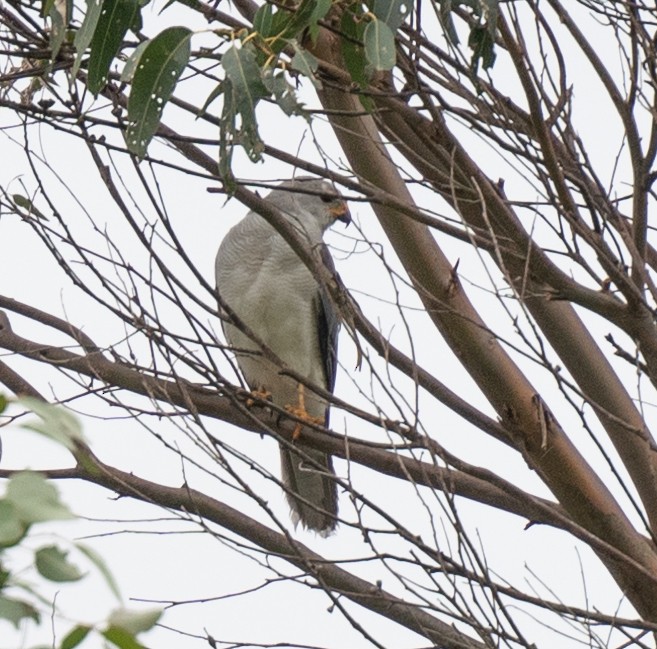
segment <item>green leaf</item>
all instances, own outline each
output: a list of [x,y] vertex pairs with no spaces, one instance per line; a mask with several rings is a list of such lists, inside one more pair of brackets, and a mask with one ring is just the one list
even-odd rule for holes
[[125,83],[131,83],[133,79],[135,71],[143,53],[151,41],[144,41],[137,46],[126,62],[120,76],[120,80]]
[[393,68],[396,62],[395,40],[393,33],[386,23],[378,19],[374,19],[369,22],[365,28],[363,36],[365,52],[367,59],[374,69],[379,70],[389,70]]
[[19,516],[18,511],[12,503],[4,499],[0,501],[0,548],[5,547],[9,547],[17,545],[26,534],[29,526],[24,523]]
[[109,626],[122,629],[134,635],[150,630],[158,622],[162,615],[162,609],[154,608],[138,611],[121,608],[113,611],[110,615],[108,619]]
[[128,149],[140,158],[145,155],[148,145],[157,129],[163,109],[174,90],[178,80],[188,61],[190,53],[190,41],[192,32],[187,27],[171,27],[166,29],[151,40],[141,55],[133,80],[128,103],[128,125],[125,136]]
[[[264,146],[258,132],[258,128],[255,111],[258,101],[270,94],[262,79],[262,72],[256,61],[256,55],[251,46],[247,45],[238,48],[233,45],[225,53],[222,58],[222,62],[227,78],[230,83],[231,99],[228,104],[233,112],[232,119],[233,129],[235,112],[241,116],[241,126],[237,135],[247,154],[252,161],[260,161]],[[224,103],[224,115],[222,115],[222,124],[227,117],[225,125],[230,126],[231,115],[226,114],[226,97]]]
[[295,51],[295,53],[290,63],[291,67],[299,72],[309,79],[315,88],[321,89],[322,85],[320,80],[315,75],[319,64],[317,58],[308,51],[302,48],[296,41],[292,41],[292,45]]
[[317,0],[303,0],[293,12],[287,11],[283,14],[288,16],[283,29],[279,36],[282,39],[295,38],[310,25],[316,12]]
[[147,649],[135,639],[134,635],[123,629],[118,627],[110,627],[101,633],[110,642],[121,649]]
[[60,649],[73,649],[82,643],[92,629],[93,628],[85,625],[78,625],[71,630],[63,639],[60,645]]
[[275,34],[272,30],[274,25],[273,14],[274,16],[272,5],[266,2],[258,8],[254,17],[253,26],[254,31],[260,34],[262,38],[268,38]]
[[406,19],[410,12],[412,5],[411,0],[374,0],[372,11],[376,17],[386,23],[394,34]]
[[236,131],[236,110],[234,106],[233,94],[233,87],[230,80],[226,78],[220,84],[223,91],[224,97],[219,133],[219,173],[229,194],[233,191],[235,184],[231,169],[232,156]]
[[310,20],[311,24],[316,24],[320,20],[324,19],[328,13],[331,8],[332,4],[332,0],[315,0],[315,5],[313,10],[311,16]]
[[8,582],[11,575],[11,573],[3,568],[2,564],[0,564],[0,591],[6,586]]
[[98,23],[103,5],[103,0],[87,0],[87,10],[82,24],[75,34],[74,43],[77,52],[75,61],[71,73],[74,79],[77,75],[84,55],[91,42]]
[[61,406],[57,406],[32,397],[21,397],[16,401],[32,411],[40,417],[42,421],[30,422],[22,425],[22,427],[42,434],[61,444],[69,450],[75,450],[76,442],[85,442],[80,422],[72,412]]
[[304,115],[303,105],[299,102],[294,88],[287,80],[284,72],[280,72],[275,74],[268,70],[263,76],[263,82],[280,108],[289,116],[294,115]]
[[69,520],[75,518],[69,508],[60,501],[58,492],[54,486],[48,482],[42,474],[29,471],[23,471],[13,476],[8,482],[5,500],[9,502],[15,507],[19,520],[26,524],[54,520]]
[[[346,68],[355,84],[362,89],[367,87],[370,79],[371,67],[368,62],[363,44],[363,38],[365,27],[365,23],[361,5],[355,3],[343,13],[341,24],[341,31],[345,36],[341,41],[342,53]],[[369,112],[375,109],[374,103],[368,95],[360,94],[359,99],[364,108]]]
[[353,81],[361,87],[365,87],[369,81],[366,71],[367,60],[364,48],[362,44],[365,26],[360,5],[354,4],[349,10],[344,11],[341,23],[341,30],[345,37],[341,41],[342,52],[346,67]]
[[111,64],[119,49],[126,33],[133,23],[139,11],[139,3],[135,0],[104,0],[101,12],[91,42],[91,50],[88,71],[88,88],[96,96],[105,85]]
[[60,10],[60,5],[53,3],[49,9],[48,14],[51,21],[50,39],[51,59],[54,63],[57,57],[65,38],[67,25],[65,21],[66,14],[66,10],[64,7],[64,15]]
[[324,19],[332,5],[332,0],[316,0],[315,7],[311,16],[308,30],[312,43],[315,44],[319,33],[319,28],[318,21]]
[[441,0],[439,17],[448,40],[454,45],[458,45],[460,41],[451,15],[452,9],[452,0]]
[[207,109],[217,97],[221,96],[224,92],[224,84],[220,82],[214,87],[206,99],[203,105],[199,111],[197,115],[203,115]]
[[490,32],[493,37],[497,26],[497,22],[499,11],[499,0],[481,0],[482,4],[485,5],[485,13],[487,25]]
[[0,617],[8,620],[13,623],[18,630],[23,619],[29,618],[38,623],[40,620],[40,615],[33,605],[25,601],[7,597],[0,595]]
[[36,552],[35,563],[38,572],[45,578],[55,582],[67,582],[79,580],[84,576],[78,567],[67,560],[68,553],[61,550],[56,546],[52,545],[41,548]]
[[0,415],[6,409],[8,402],[7,398],[4,394],[0,393]]
[[28,212],[28,216],[40,218],[41,219],[47,221],[48,219],[43,213],[38,210],[31,200],[26,197],[19,194],[13,194],[12,199],[15,205],[27,211]]
[[225,53],[222,58],[222,65],[233,87],[238,109],[243,118],[254,117],[256,105],[261,98],[268,96],[268,92],[262,81],[261,70],[257,64],[255,54],[250,46],[246,45],[239,48],[233,45]]
[[470,68],[473,74],[477,73],[480,61],[484,69],[492,67],[496,59],[494,36],[492,36],[488,28],[484,26],[476,26],[472,28],[469,38],[468,44],[473,51]]
[[104,578],[106,583],[117,600],[121,601],[121,596],[117,582],[103,559],[94,549],[81,543],[75,543],[75,547],[89,559],[99,571]]

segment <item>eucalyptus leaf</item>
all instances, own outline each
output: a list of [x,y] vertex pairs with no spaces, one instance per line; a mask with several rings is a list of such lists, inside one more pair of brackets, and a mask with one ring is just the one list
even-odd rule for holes
[[273,31],[274,22],[273,17],[274,13],[272,5],[266,2],[259,7],[254,17],[253,24],[253,29],[263,38],[268,38],[274,34]]
[[412,7],[412,2],[409,0],[374,0],[372,11],[376,17],[386,23],[394,34],[406,19],[410,12]]
[[108,623],[110,627],[118,627],[134,635],[150,630],[158,622],[162,615],[162,609],[158,608],[153,608],[142,610],[133,610],[122,608],[113,611],[108,618]]
[[146,649],[142,644],[137,641],[133,634],[120,627],[111,626],[101,633],[104,638],[120,649]]
[[185,27],[171,27],[164,30],[149,42],[142,53],[133,77],[132,86],[128,102],[128,125],[125,136],[129,150],[139,157],[143,157],[151,140],[159,125],[162,112],[172,93],[189,59],[191,31]]
[[[222,63],[230,86],[232,99],[229,104],[234,113],[226,122],[224,118],[230,115],[222,115],[222,126],[232,126],[232,134],[234,138],[238,138],[251,160],[256,161],[260,160],[264,145],[259,135],[255,111],[256,106],[259,100],[270,95],[269,91],[262,80],[262,72],[256,61],[256,55],[251,45],[244,45],[238,48],[234,44],[226,52],[222,58]],[[240,114],[241,124],[239,131],[235,132],[235,114]]]
[[35,217],[47,221],[48,217],[44,214],[34,205],[33,201],[26,197],[22,195],[18,194],[12,194],[12,200],[14,201],[15,205],[23,209],[28,213],[26,216]]
[[19,629],[23,620],[28,618],[38,623],[40,620],[40,615],[33,605],[25,601],[0,595],[0,619],[3,618],[12,622],[17,629]]
[[74,546],[87,557],[94,565],[102,575],[111,591],[118,601],[121,601],[121,596],[117,582],[103,559],[94,549],[84,544],[77,542]]
[[315,15],[317,4],[317,0],[302,0],[300,4],[292,11],[288,11],[282,15],[287,15],[283,30],[279,35],[280,38],[289,39],[298,37],[311,23]]
[[76,77],[81,65],[83,56],[90,45],[98,23],[103,5],[103,0],[87,0],[87,8],[83,22],[81,26],[76,32],[74,40],[74,45],[76,49],[76,56],[71,72],[72,78]]
[[134,0],[104,0],[103,4],[91,42],[91,49],[88,70],[88,88],[96,96],[106,83],[110,67],[118,51],[129,28],[133,25],[135,18],[139,12],[139,4]]
[[61,502],[57,489],[40,473],[29,471],[23,471],[14,475],[8,482],[5,500],[15,507],[19,520],[28,525],[32,523],[54,520],[66,520],[75,519],[74,515],[66,505]]
[[269,71],[263,74],[263,81],[265,85],[274,98],[277,104],[288,116],[293,115],[304,115],[303,105],[298,99],[294,88],[287,80],[284,72],[273,73]]
[[60,7],[57,3],[53,3],[48,14],[51,22],[50,39],[51,59],[54,63],[58,55],[65,38],[67,25],[65,21],[66,15],[66,11],[60,11]]
[[295,52],[290,64],[291,67],[299,72],[309,79],[315,88],[321,89],[322,85],[320,80],[315,75],[319,65],[317,58],[311,53],[303,48],[295,42],[292,42]]
[[378,19],[374,19],[369,22],[365,28],[363,36],[365,52],[368,61],[375,70],[389,70],[393,68],[396,62],[395,40],[393,33],[386,23]]
[[77,442],[84,442],[81,424],[75,415],[69,410],[61,406],[57,406],[32,397],[22,397],[16,400],[39,416],[41,420],[25,423],[22,427],[39,433],[61,444],[68,449],[74,451]]
[[81,580],[83,574],[76,565],[68,561],[68,553],[63,551],[56,546],[52,545],[41,548],[36,552],[35,559],[35,564],[38,571],[42,576],[51,581],[58,582],[68,582]]
[[20,542],[27,532],[29,526],[21,519],[15,506],[7,500],[4,499],[0,501],[0,548],[15,546]]
[[310,22],[307,29],[312,42],[315,43],[319,33],[319,28],[318,21],[323,20],[329,11],[332,5],[332,0],[316,0],[316,4],[310,19]]
[[460,41],[451,14],[452,8],[452,0],[440,0],[440,8],[439,17],[446,35],[450,42],[455,45],[458,45]]
[[476,26],[472,28],[469,38],[468,44],[473,51],[470,67],[474,75],[477,73],[480,61],[484,69],[492,67],[496,58],[496,54],[494,50],[495,42],[486,26]]
[[78,625],[71,630],[62,640],[59,649],[73,649],[82,643],[92,629],[92,627],[85,625]]
[[143,53],[151,41],[144,41],[137,46],[126,62],[121,73],[120,80],[125,83],[131,83],[133,79],[135,71]]

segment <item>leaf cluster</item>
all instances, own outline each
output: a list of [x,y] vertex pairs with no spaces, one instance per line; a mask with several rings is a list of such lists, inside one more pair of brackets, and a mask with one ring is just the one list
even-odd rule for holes
[[[390,71],[397,64],[396,35],[412,12],[411,0],[377,0],[367,3],[357,1],[343,6],[330,0],[302,0],[297,6],[262,4],[255,14],[252,28],[232,31],[216,30],[221,65],[224,74],[205,102],[202,112],[216,99],[221,97],[219,164],[222,175],[230,188],[232,154],[235,146],[241,146],[252,161],[259,161],[265,147],[259,133],[256,110],[260,100],[275,102],[286,115],[306,115],[296,95],[292,77],[300,74],[320,90],[322,84],[318,69],[319,63],[306,44],[315,42],[321,23],[335,13],[339,19],[340,42],[346,69],[357,87],[365,91],[376,73]],[[128,150],[141,159],[145,156],[150,142],[157,131],[163,111],[190,61],[192,31],[185,26],[171,26],[150,39],[141,39],[123,68],[120,80],[131,84],[125,137]],[[127,31],[139,32],[142,11],[148,0],[102,0],[89,3],[82,24],[72,39],[77,52],[72,69],[74,77],[83,65],[87,68],[87,87],[95,96],[103,90],[109,79],[111,66],[124,49]],[[460,5],[468,6],[476,18],[470,31],[469,44],[473,51],[471,69],[475,74],[481,62],[485,69],[493,65],[498,0],[443,0],[439,3],[444,29],[454,44],[460,42],[450,14]],[[61,15],[51,1],[45,5],[53,25],[51,46],[54,59],[59,51],[64,30]],[[365,96],[362,102],[366,109],[372,108]]]
[[[0,498],[0,630],[5,622],[18,628],[28,623],[41,624],[43,605],[51,612],[53,604],[44,595],[45,581],[61,584],[81,581],[86,575],[76,562],[68,557],[72,554],[92,565],[118,601],[122,599],[116,581],[102,557],[92,548],[80,542],[65,543],[70,549],[62,549],[61,543],[48,543],[34,550],[28,549],[29,534],[35,524],[54,521],[75,520],[76,516],[61,499],[58,490],[41,472],[21,471],[14,474],[7,482],[4,496]],[[77,624],[57,643],[57,649],[73,649],[79,645],[92,633],[97,633],[117,649],[144,649],[137,636],[153,627],[161,616],[161,609],[134,611],[120,607],[113,611],[104,622],[98,625]],[[70,450],[82,439],[79,421],[70,411],[30,398],[19,400],[40,416],[38,420],[23,427],[46,436]],[[32,562],[18,570],[8,567],[15,563],[16,550],[28,551]],[[4,411],[8,400],[0,394],[0,412]],[[34,584],[25,577],[33,573],[38,579]]]

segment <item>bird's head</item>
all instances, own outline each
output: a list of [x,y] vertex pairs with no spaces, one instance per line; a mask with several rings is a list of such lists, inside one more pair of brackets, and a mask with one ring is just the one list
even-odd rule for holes
[[348,224],[352,221],[346,201],[329,181],[313,177],[298,177],[283,183],[267,196],[267,200],[271,200],[281,212],[287,215],[290,220],[301,226],[312,239],[320,239],[325,230],[338,221]]

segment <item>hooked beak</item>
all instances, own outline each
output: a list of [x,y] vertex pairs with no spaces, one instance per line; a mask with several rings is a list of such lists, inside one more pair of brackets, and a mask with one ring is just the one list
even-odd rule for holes
[[351,215],[346,202],[344,201],[340,201],[339,204],[334,207],[330,208],[330,212],[334,217],[336,221],[340,221],[348,226],[351,222]]

